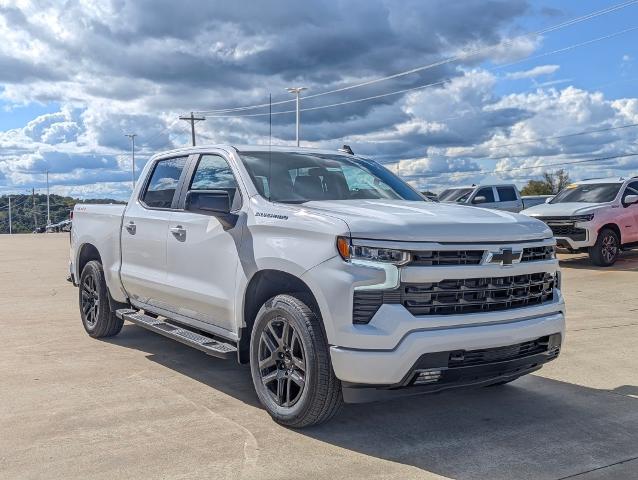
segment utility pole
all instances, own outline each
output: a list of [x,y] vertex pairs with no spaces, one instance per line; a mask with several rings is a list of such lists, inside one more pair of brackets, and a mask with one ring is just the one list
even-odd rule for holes
[[49,194],[50,196],[49,187],[49,173],[47,168],[46,172],[46,176],[47,194],[47,226],[51,224],[50,215],[50,203]]
[[193,112],[190,112],[190,116],[179,116],[179,120],[184,120],[190,123],[191,125],[192,146],[196,146],[195,127],[195,122],[199,121],[203,121],[207,119],[204,117],[195,117]]
[[33,206],[32,210],[33,216],[34,226],[34,230],[37,230],[37,218],[36,211],[35,194],[35,190],[36,189],[32,188],[32,200]]
[[11,201],[11,197],[9,194],[8,198],[9,206],[8,204],[9,218],[9,234],[12,234],[12,216]]
[[131,139],[132,149],[132,184],[133,190],[135,187],[135,137],[138,135],[133,133],[134,134],[124,134]]
[[286,89],[290,93],[294,94],[296,97],[296,144],[298,148],[300,144],[300,99],[299,94],[303,91],[308,89],[305,87],[290,87]]

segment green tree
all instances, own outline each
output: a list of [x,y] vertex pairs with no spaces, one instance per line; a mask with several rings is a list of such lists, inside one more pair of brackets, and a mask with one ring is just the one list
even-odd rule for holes
[[544,172],[542,180],[529,180],[528,182],[521,191],[521,195],[554,195],[556,194],[571,182],[569,175],[563,168],[552,173]]
[[[36,194],[34,197],[30,194],[11,194],[12,213],[12,229],[13,233],[29,233],[33,231],[37,225],[39,227],[46,225],[46,195],[40,194]],[[50,217],[53,224],[69,218],[69,213],[77,203],[124,203],[110,199],[91,199],[83,200],[51,194],[50,197]],[[8,205],[8,195],[4,195],[0,197],[0,234],[9,232]]]

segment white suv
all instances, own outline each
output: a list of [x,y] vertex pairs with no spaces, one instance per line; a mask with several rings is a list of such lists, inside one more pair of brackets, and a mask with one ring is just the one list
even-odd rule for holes
[[615,263],[621,250],[638,246],[638,177],[628,178],[610,178],[586,180],[570,184],[546,204],[535,206],[520,212],[526,215],[542,220],[552,229],[557,242],[557,247],[571,252],[588,251],[592,262],[599,266],[609,266]]

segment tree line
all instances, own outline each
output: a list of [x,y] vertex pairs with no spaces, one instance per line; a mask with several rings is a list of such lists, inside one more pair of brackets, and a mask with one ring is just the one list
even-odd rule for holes
[[[12,233],[31,233],[38,227],[46,226],[47,221],[46,194],[11,194]],[[84,200],[66,196],[51,194],[49,198],[50,204],[50,218],[52,224],[68,219],[75,205],[79,203],[99,203],[103,204],[114,203],[125,203],[111,199],[88,199]],[[0,200],[0,234],[9,233],[9,195],[1,195]]]

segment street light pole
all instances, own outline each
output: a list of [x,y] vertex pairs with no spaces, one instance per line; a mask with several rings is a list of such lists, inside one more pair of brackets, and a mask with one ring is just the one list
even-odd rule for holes
[[49,173],[47,168],[46,172],[46,176],[47,194],[47,226],[51,224],[50,217],[50,202],[49,195],[50,197],[49,186]]
[[298,148],[300,145],[300,99],[299,94],[303,91],[308,89],[305,87],[290,87],[286,89],[290,93],[294,94],[296,97],[296,144]]
[[11,197],[9,194],[8,198],[9,206],[8,204],[9,216],[9,234],[12,234],[12,216],[11,201]]
[[124,134],[131,139],[132,149],[132,184],[133,190],[135,187],[135,138],[138,134]]

